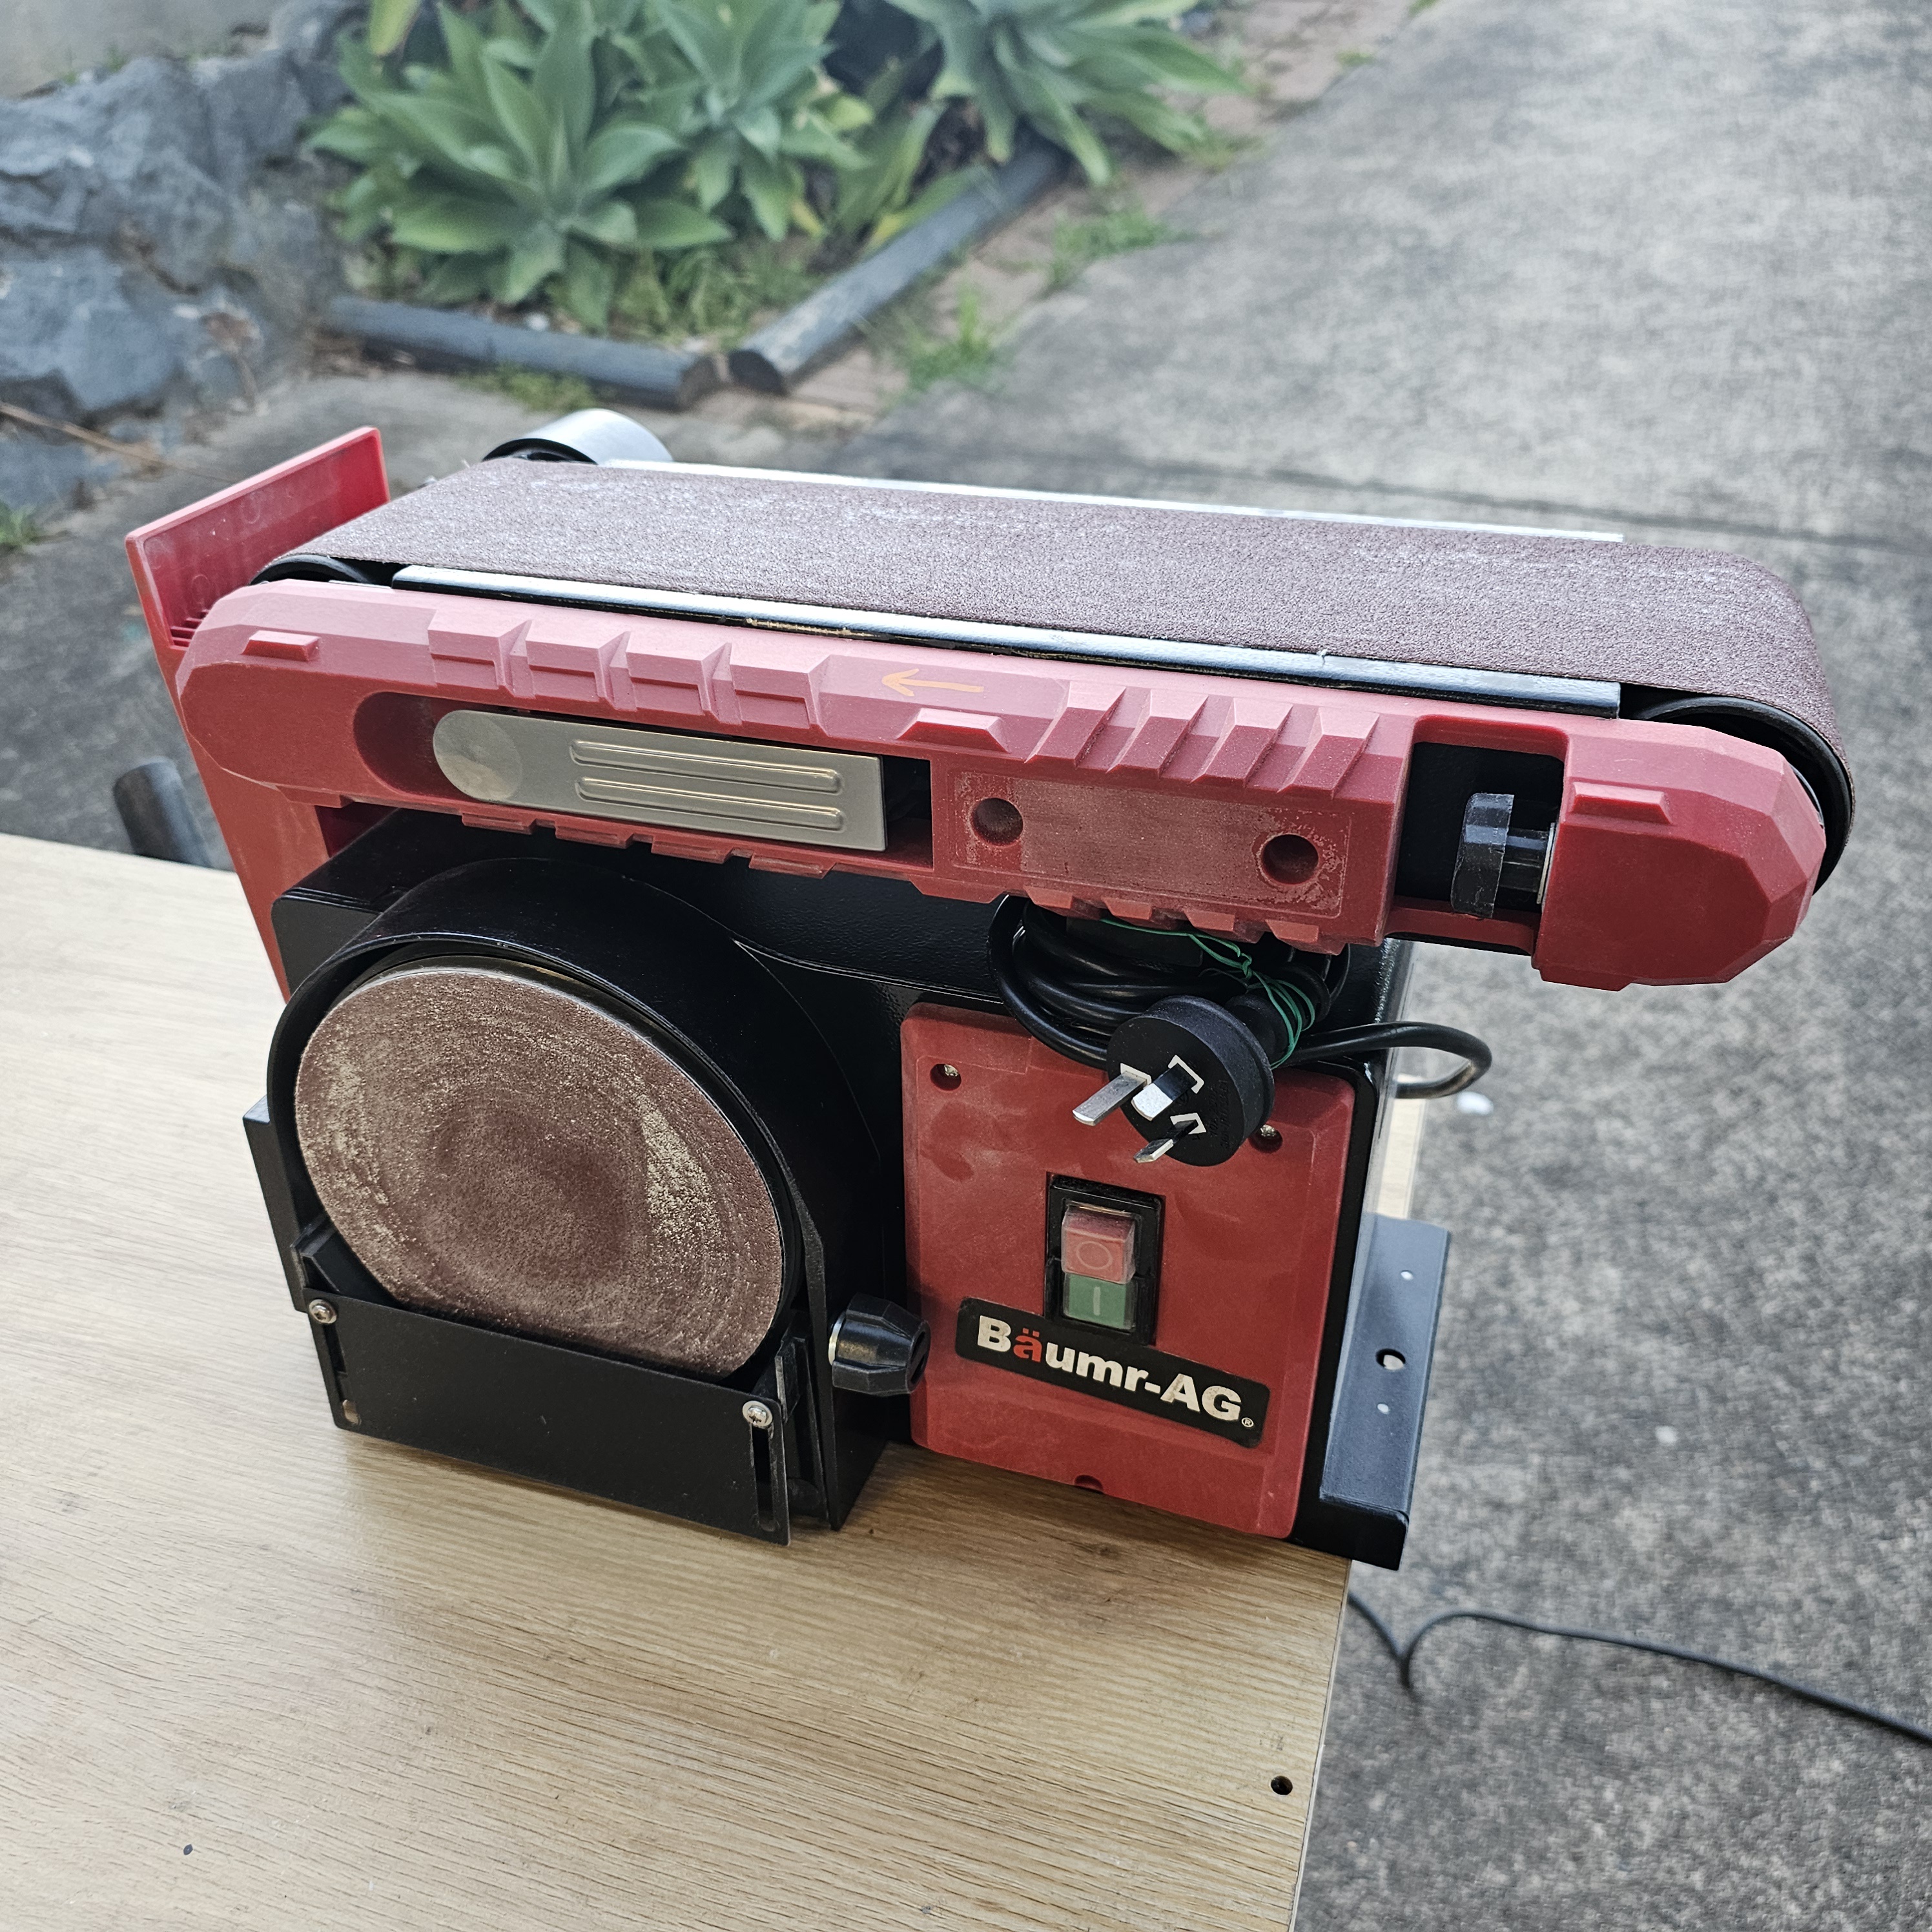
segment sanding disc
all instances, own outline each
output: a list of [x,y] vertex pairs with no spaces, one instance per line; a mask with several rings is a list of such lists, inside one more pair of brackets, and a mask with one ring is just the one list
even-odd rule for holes
[[638,1028],[562,983],[487,964],[443,961],[400,968],[363,982],[328,1011],[305,1046],[295,1088],[297,1139],[321,1203],[361,1262],[403,1304],[669,1366],[720,1374],[738,1367],[758,1348],[776,1314],[784,1278],[782,1238],[770,1187],[742,1136],[704,1088]]

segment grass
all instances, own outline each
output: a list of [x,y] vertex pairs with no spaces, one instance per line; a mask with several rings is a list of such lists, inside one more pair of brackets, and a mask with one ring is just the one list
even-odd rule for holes
[[612,333],[674,344],[698,338],[728,349],[736,346],[762,313],[788,308],[808,293],[820,278],[807,265],[796,244],[776,244],[761,239],[663,256],[643,256],[620,290],[612,309]]
[[909,322],[884,345],[906,374],[908,393],[919,394],[944,380],[984,387],[1001,361],[997,336],[982,318],[977,292],[968,286],[961,295],[952,334],[934,334],[915,322]]
[[1412,0],[1408,11],[1411,18],[1420,14],[1436,4],[1436,0]]
[[560,415],[595,406],[597,399],[590,384],[580,377],[504,364],[459,378],[466,387],[502,394],[530,410]]
[[1340,51],[1336,56],[1338,64],[1345,69],[1350,69],[1373,63],[1376,57],[1372,52],[1358,49],[1348,49]]
[[32,512],[17,509],[0,502],[0,557],[24,550],[46,535],[37,518]]
[[1052,255],[1048,268],[1047,290],[1054,292],[1070,284],[1088,267],[1098,260],[1184,238],[1183,233],[1146,212],[1138,203],[1131,203],[1081,220],[1060,220],[1054,228]]

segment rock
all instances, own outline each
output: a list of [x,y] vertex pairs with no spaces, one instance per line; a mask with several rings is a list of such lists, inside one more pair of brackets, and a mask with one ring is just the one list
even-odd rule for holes
[[[70,502],[98,466],[82,446],[70,440],[52,441],[38,436],[11,431],[0,434],[0,507],[33,512],[48,511]],[[103,470],[111,466],[110,458],[98,466]]]
[[[0,396],[49,416],[88,426],[124,412],[192,411],[246,398],[296,348],[335,269],[335,257],[314,194],[320,176],[298,158],[304,128],[346,92],[334,64],[336,37],[358,10],[356,0],[292,0],[274,14],[268,47],[254,56],[194,61],[138,58],[115,73],[20,100],[0,100]],[[44,502],[80,486],[90,472],[79,447],[8,437],[0,501]]]
[[110,412],[160,404],[184,368],[178,320],[169,315],[165,292],[147,278],[130,277],[99,248],[88,245],[38,256],[0,256],[5,292],[0,295],[0,397],[54,417],[81,422]]

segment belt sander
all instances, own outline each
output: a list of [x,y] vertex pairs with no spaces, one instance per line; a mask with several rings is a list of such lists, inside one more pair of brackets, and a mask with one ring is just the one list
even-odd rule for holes
[[[1808,621],[1778,579],[1737,557],[1569,536],[680,465],[625,418],[585,411],[392,502],[375,431],[350,435],[134,533],[128,547],[158,658],[287,1002],[247,1130],[291,1296],[309,1324],[338,1426],[770,1540],[844,1516],[892,1438],[1389,1566],[1405,1540],[1448,1234],[1372,1211],[1394,1100],[1454,1093],[1489,1064],[1480,1040],[1402,1012],[1415,942],[1522,953],[1546,980],[1601,988],[1726,981],[1792,934],[1849,832],[1851,789]],[[1402,1076],[1396,1061],[1429,1048],[1450,1072]]]

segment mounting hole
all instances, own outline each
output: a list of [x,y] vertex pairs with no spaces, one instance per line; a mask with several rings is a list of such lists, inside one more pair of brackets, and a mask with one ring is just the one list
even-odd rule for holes
[[1292,1794],[1294,1790],[1292,1780],[1285,1775],[1277,1774],[1270,1780],[1270,1789],[1276,1796],[1286,1796]]
[[991,797],[980,800],[973,809],[970,822],[974,832],[982,841],[997,845],[1010,844],[1018,838],[1024,828],[1024,818],[1017,807],[1005,799]]
[[1088,1474],[1082,1474],[1075,1478],[1075,1486],[1096,1492],[1104,1493],[1102,1484],[1097,1478]]
[[1279,884],[1294,885],[1305,883],[1314,876],[1320,865],[1320,854],[1309,840],[1294,835],[1283,834],[1271,838],[1262,847],[1259,856],[1260,868],[1265,877]]
[[1378,1352],[1376,1358],[1378,1365],[1385,1370],[1396,1371],[1405,1370],[1406,1366],[1406,1357],[1398,1351],[1393,1349],[1385,1349]]
[[1279,1130],[1271,1125],[1264,1125],[1251,1137],[1250,1143],[1257,1150],[1266,1153],[1277,1153],[1283,1144],[1282,1138]]
[[958,1068],[951,1064],[942,1063],[934,1065],[930,1070],[930,1077],[933,1084],[943,1090],[951,1090],[957,1088],[962,1084],[962,1076]]

